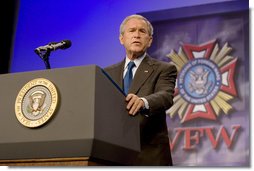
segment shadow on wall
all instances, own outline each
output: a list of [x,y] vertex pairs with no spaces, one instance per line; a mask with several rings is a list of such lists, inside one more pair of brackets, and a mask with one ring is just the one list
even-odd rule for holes
[[5,11],[5,15],[0,15],[1,30],[0,35],[1,39],[0,44],[0,53],[1,51],[0,60],[0,74],[4,74],[9,72],[10,59],[11,57],[14,32],[15,25],[18,12],[19,2],[19,0],[10,0],[6,1],[3,1],[1,7],[0,5],[0,9],[1,11]]

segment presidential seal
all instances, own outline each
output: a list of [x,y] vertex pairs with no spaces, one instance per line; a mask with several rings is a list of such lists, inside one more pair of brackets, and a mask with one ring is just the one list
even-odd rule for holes
[[38,127],[44,124],[51,118],[54,113],[57,106],[58,98],[58,96],[56,88],[53,83],[46,79],[42,78],[38,78],[28,82],[20,91],[17,96],[15,104],[15,110],[16,116],[19,122],[23,125],[27,127],[33,128]]

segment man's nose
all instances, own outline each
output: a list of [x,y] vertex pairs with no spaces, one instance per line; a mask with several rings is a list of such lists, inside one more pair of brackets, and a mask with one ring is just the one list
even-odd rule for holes
[[135,39],[136,38],[140,38],[140,32],[139,31],[135,31],[134,34]]

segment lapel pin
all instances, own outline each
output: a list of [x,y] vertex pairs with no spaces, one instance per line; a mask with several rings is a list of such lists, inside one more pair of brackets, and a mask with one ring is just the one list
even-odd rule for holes
[[148,70],[143,71],[146,73],[148,73]]

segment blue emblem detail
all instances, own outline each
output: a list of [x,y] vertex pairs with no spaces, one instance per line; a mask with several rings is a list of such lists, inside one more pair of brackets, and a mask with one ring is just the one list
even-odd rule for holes
[[178,84],[180,95],[187,101],[193,104],[203,104],[208,102],[214,98],[217,94],[220,89],[221,83],[221,75],[219,70],[216,64],[210,60],[209,60],[202,58],[203,59],[199,58],[200,59],[195,59],[190,61],[185,65],[184,66],[179,75]]

